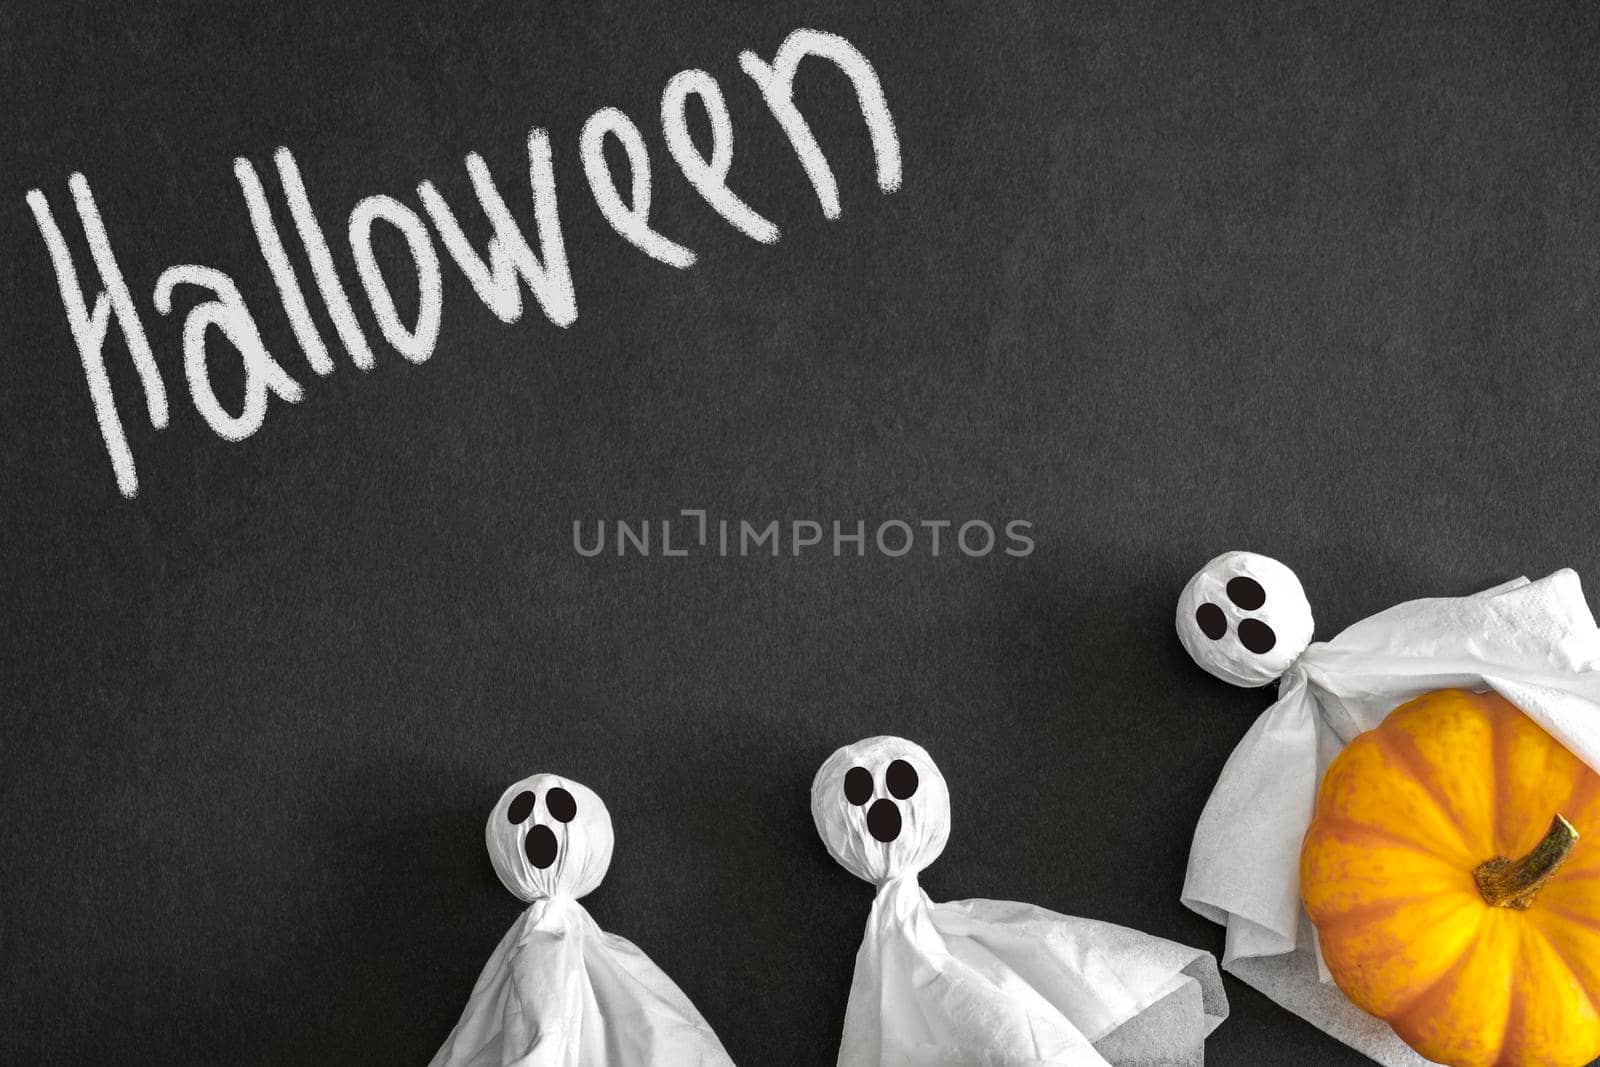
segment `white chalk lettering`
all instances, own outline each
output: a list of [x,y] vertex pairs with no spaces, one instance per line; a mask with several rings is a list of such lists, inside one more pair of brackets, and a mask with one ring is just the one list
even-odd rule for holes
[[[359,282],[382,340],[412,365],[430,361],[439,343],[444,305],[443,257],[451,259],[490,314],[507,325],[521,320],[529,293],[549,322],[565,329],[578,318],[577,296],[559,209],[550,135],[535,126],[525,136],[532,231],[517,221],[481,154],[466,152],[464,165],[481,217],[466,225],[429,179],[416,184],[420,207],[380,193],[359,199],[347,216],[346,236]],[[96,419],[118,489],[128,499],[138,495],[138,473],[105,356],[113,319],[127,343],[152,428],[165,429],[169,419],[167,387],[86,177],[75,172],[67,179],[99,283],[86,288],[46,196],[37,188],[26,195],[52,264]],[[305,269],[351,364],[363,371],[376,367],[376,356],[309,195],[295,156],[281,145],[272,152],[284,203],[274,204],[253,162],[241,155],[232,166],[268,277],[311,374],[326,378],[339,363],[336,347],[314,315]],[[170,317],[177,288],[189,284],[210,293],[182,316],[181,348],[190,401],[215,434],[231,442],[251,437],[264,423],[273,397],[290,404],[303,399],[304,387],[270,351],[235,279],[214,268],[182,263],[159,272],[153,294],[156,311]],[[796,71],[807,56],[827,60],[848,78],[868,132],[880,190],[892,193],[901,183],[901,151],[893,119],[876,72],[854,44],[830,33],[801,28],[784,39],[770,63],[745,50],[738,58],[799,158],[828,219],[840,215],[838,180],[794,98]],[[704,69],[689,68],[668,79],[660,98],[661,133],[667,152],[696,194],[730,225],[757,242],[773,244],[780,228],[730,186],[735,144],[732,116],[718,79]],[[697,253],[652,226],[653,176],[650,150],[640,129],[623,111],[607,106],[587,117],[577,141],[586,182],[603,218],[617,234],[650,257],[680,270],[697,264]],[[207,348],[213,330],[233,349],[242,370],[243,398],[232,412],[217,395]],[[414,314],[403,314],[391,285],[405,260],[379,254],[380,222],[403,240],[418,282]],[[779,549],[779,523],[758,528],[742,522],[736,532],[740,555]],[[648,553],[650,524],[617,524],[617,547]],[[805,520],[789,527],[794,554],[823,543],[822,524]],[[710,132],[703,150],[690,133],[690,101],[703,110]],[[610,137],[621,145],[629,175],[623,184],[605,156]],[[864,552],[864,527],[849,535],[834,524],[834,552],[851,543]],[[286,211],[306,258],[297,264],[279,221]],[[1032,551],[1033,539],[1007,526],[1008,554]],[[678,556],[686,549],[662,526],[661,555]],[[728,522],[718,524],[718,543],[731,552]],[[699,515],[699,545],[711,539],[705,514]],[[964,529],[957,546],[971,554],[971,530]],[[980,554],[992,551],[996,537],[990,529]],[[574,526],[574,548],[587,553]]]
[[291,264],[270,210],[264,189],[251,163],[241,156],[234,161],[235,176],[241,187],[258,243],[278,291],[293,330],[311,368],[319,375],[326,376],[334,370],[334,364],[313,321],[297,276]]
[[[384,338],[409,361],[420,364],[432,355],[441,327],[443,291],[439,260],[428,230],[420,217],[398,201],[384,195],[374,195],[360,201],[350,215],[349,238],[361,280]],[[418,308],[415,323],[409,328],[401,321],[388,285],[378,265],[372,244],[372,227],[379,219],[391,225],[406,241],[418,278]]]
[[[661,234],[648,224],[651,199],[651,169],[647,150],[640,131],[627,115],[614,108],[603,108],[589,117],[580,134],[580,154],[591,191],[604,218],[620,236],[659,261],[683,270],[696,261],[695,253]],[[615,136],[625,149],[630,169],[631,203],[623,201],[604,155],[604,142],[608,135]]]
[[[212,289],[215,298],[197,304],[186,316],[183,331],[185,369],[192,399],[197,410],[218,436],[231,441],[244,440],[260,429],[265,416],[269,391],[290,403],[301,400],[302,389],[266,350],[255,322],[232,279],[221,271],[198,265],[171,266],[158,278],[153,299],[160,314],[171,314],[174,287],[185,284]],[[232,416],[223,407],[212,388],[207,363],[206,332],[214,326],[239,353],[244,371],[244,402],[240,415]]]
[[168,418],[166,391],[133,299],[110,246],[109,238],[87,181],[81,173],[73,173],[68,180],[92,257],[105,288],[95,295],[93,310],[88,310],[78,276],[64,238],[40,189],[30,190],[26,197],[45,242],[55,271],[70,330],[76,343],[96,416],[121,495],[131,499],[136,495],[138,484],[135,464],[116,407],[104,360],[104,348],[111,316],[116,315],[145,394],[147,412],[153,429],[165,428]]
[[355,366],[363,371],[374,367],[375,359],[336,269],[327,240],[310,204],[296,161],[287,148],[279,148],[274,155],[290,210],[312,266],[313,274],[338,334]]
[[[759,242],[770,244],[778,241],[779,231],[774,224],[756,212],[728,187],[727,180],[732,165],[733,139],[732,125],[720,87],[713,77],[702,70],[685,70],[673,77],[663,92],[661,114],[664,135],[671,155],[693,187],[720,214],[738,229]],[[709,160],[700,153],[691,139],[687,119],[687,102],[690,96],[698,97],[712,126],[712,148]]]
[[879,188],[886,193],[896,191],[901,185],[901,157],[896,130],[878,76],[866,58],[844,38],[825,32],[803,29],[792,32],[784,41],[770,66],[752,52],[740,53],[740,64],[761,90],[771,111],[790,139],[817,194],[825,217],[833,219],[841,213],[838,189],[833,171],[793,98],[794,79],[800,60],[810,55],[831,60],[853,83],[866,124],[874,153]]
[[493,235],[487,243],[487,263],[470,244],[455,215],[431,182],[423,181],[417,190],[445,245],[484,304],[506,325],[516,322],[522,314],[521,281],[527,284],[547,317],[558,326],[567,327],[577,318],[576,299],[561,231],[548,135],[543,129],[534,128],[528,138],[529,171],[537,228],[543,260],[536,257],[502,198],[483,159],[475,153],[467,154],[466,166],[479,201],[493,228]]

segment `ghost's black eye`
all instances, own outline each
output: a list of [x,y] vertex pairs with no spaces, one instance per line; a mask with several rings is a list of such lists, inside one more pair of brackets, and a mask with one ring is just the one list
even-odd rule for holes
[[1265,591],[1261,585],[1252,578],[1242,576],[1231,579],[1226,586],[1226,591],[1230,600],[1241,609],[1252,611],[1259,609],[1264,604],[1266,597]]
[[1204,603],[1197,608],[1195,615],[1196,621],[1202,633],[1211,640],[1219,640],[1227,633],[1227,621],[1223,610],[1217,605],[1210,603]]
[[1276,644],[1276,635],[1269,625],[1256,619],[1246,619],[1239,622],[1238,631],[1240,642],[1251,652],[1259,655],[1270,651]]
[[554,787],[546,795],[546,806],[552,818],[562,823],[569,823],[576,815],[576,802],[570,792],[560,787]]
[[536,802],[536,797],[533,792],[525,790],[518,794],[509,805],[507,811],[507,818],[511,824],[516,825],[526,821],[532,813]]
[[919,783],[919,777],[914,767],[905,760],[897,759],[889,764],[885,772],[885,783],[890,794],[897,799],[904,800],[910,798],[915,792]]
[[863,767],[857,766],[848,771],[844,779],[844,793],[846,798],[852,805],[861,806],[871,799],[874,791],[874,785],[871,773]]

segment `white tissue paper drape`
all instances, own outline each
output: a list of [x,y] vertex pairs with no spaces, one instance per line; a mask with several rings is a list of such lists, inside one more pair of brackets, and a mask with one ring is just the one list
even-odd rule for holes
[[[1380,723],[1394,707],[1424,693],[1445,688],[1498,691],[1591,767],[1600,770],[1600,635],[1574,572],[1563,569],[1535,582],[1522,577],[1473,596],[1425,599],[1402,603],[1285,658],[1278,700],[1255,722],[1225,765],[1195,831],[1182,901],[1227,928],[1223,967],[1277,1002],[1387,1067],[1414,1067],[1428,1062],[1403,1043],[1386,1024],[1351,1004],[1329,978],[1299,900],[1299,857],[1323,771],[1349,740]],[[1271,570],[1282,565],[1248,553],[1229,553],[1209,563],[1180,598],[1177,629],[1200,666],[1236,684],[1264,684],[1240,679],[1249,651],[1241,649],[1236,624],[1246,618],[1310,620],[1298,582]],[[1265,603],[1244,608],[1227,602],[1228,583],[1243,574],[1265,590]],[[1220,639],[1203,634],[1194,614],[1207,602],[1223,608],[1229,629]]]
[[613,832],[609,814],[597,794],[569,779],[541,773],[508,788],[488,819],[485,838],[495,870],[508,890],[531,904],[503,938],[481,973],[459,1022],[431,1062],[431,1067],[635,1067],[662,1063],[690,1067],[732,1067],[719,1039],[682,991],[636,945],[601,930],[578,899],[600,884],[612,858]]
[[1227,1014],[1216,961],[1207,953],[1112,924],[1074,918],[1025,904],[986,900],[933,903],[918,885],[917,874],[940,855],[949,833],[949,800],[946,782],[924,749],[900,738],[878,736],[838,750],[819,770],[812,788],[812,814],[829,853],[852,873],[879,886],[856,962],[838,1061],[844,1067],[887,1065],[1118,1067],[1177,1067],[1204,1063],[1204,1039]]

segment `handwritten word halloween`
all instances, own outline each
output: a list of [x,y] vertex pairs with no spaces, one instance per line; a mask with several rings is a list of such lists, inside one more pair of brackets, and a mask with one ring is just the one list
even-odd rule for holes
[[[565,329],[578,319],[578,304],[563,238],[549,133],[536,127],[528,134],[527,149],[537,253],[514,218],[488,165],[475,151],[464,158],[472,188],[492,233],[479,251],[459,217],[430,180],[416,186],[422,212],[385,194],[365,197],[349,212],[346,235],[360,285],[384,342],[413,365],[429,360],[439,339],[443,310],[443,284],[437,240],[490,312],[505,325],[517,322],[524,311],[524,287],[550,322]],[[169,421],[168,390],[87,178],[76,172],[67,180],[101,288],[89,298],[45,194],[34,188],[26,196],[50,256],[94,410],[120,493],[132,499],[139,489],[136,466],[108,376],[104,349],[113,319],[127,342],[151,427],[162,430]],[[206,296],[183,316],[182,362],[191,403],[202,418],[224,441],[246,440],[262,427],[272,399],[295,404],[306,394],[301,380],[266,347],[253,314],[232,277],[207,265],[171,265],[158,276],[151,299],[159,315],[174,314],[178,290],[191,287]],[[835,34],[800,28],[785,39],[770,63],[747,50],[738,59],[793,148],[828,220],[841,214],[838,186],[828,161],[794,99],[794,80],[801,60],[814,57],[832,62],[852,83],[873,150],[878,187],[888,194],[902,183],[898,136],[877,73],[855,46]],[[660,120],[668,154],[696,192],[729,224],[760,243],[775,243],[780,230],[729,186],[734,144],[732,123],[719,83],[708,72],[691,68],[672,77],[662,93]],[[604,219],[621,237],[655,260],[683,270],[696,263],[696,253],[651,225],[652,167],[641,130],[626,113],[608,106],[593,113],[581,128],[578,147],[587,184]],[[379,360],[360,322],[292,152],[280,146],[273,157],[284,198],[319,297],[351,364],[365,372]],[[263,259],[307,366],[317,377],[330,375],[337,364],[312,317],[310,305],[253,163],[241,156],[233,167]],[[417,278],[418,302],[409,323],[397,305],[374,250],[374,232],[381,223],[404,240]],[[207,340],[213,329],[234,350],[242,370],[243,398],[237,411],[228,411],[213,389]],[[706,155],[691,140],[687,109],[692,98],[710,121],[711,149]],[[603,152],[609,138],[617,140],[627,158],[628,181],[619,184]]]

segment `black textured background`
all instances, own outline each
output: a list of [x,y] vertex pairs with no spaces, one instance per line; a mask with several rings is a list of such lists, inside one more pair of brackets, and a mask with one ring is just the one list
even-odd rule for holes
[[[809,776],[835,746],[880,731],[918,739],[942,762],[954,796],[954,836],[924,881],[933,896],[1019,899],[1220,950],[1221,932],[1178,904],[1190,830],[1225,756],[1269,695],[1226,689],[1188,664],[1170,629],[1178,588],[1213,553],[1240,546],[1280,556],[1301,573],[1325,635],[1392,602],[1570,566],[1599,582],[1600,376],[1593,341],[1600,284],[1600,11],[1583,3],[1095,3],[564,5],[448,1],[428,4],[13,3],[0,38],[0,323],[0,663],[0,1060],[22,1063],[423,1063],[444,1037],[517,905],[490,873],[480,826],[503,786],[534,769],[570,773],[608,798],[619,838],[610,878],[587,902],[602,925],[635,940],[685,988],[742,1063],[830,1063],[870,893],[824,855],[806,811]],[[352,288],[344,213],[380,190],[412,203],[424,177],[473,220],[463,154],[482,152],[526,222],[525,133],[549,128],[580,319],[563,332],[532,311],[510,328],[491,317],[447,259],[443,335],[432,362],[411,367],[372,337],[380,367],[356,372],[312,299],[339,370],[325,381],[307,372],[251,236],[230,161],[253,158],[288,233],[270,152],[292,147]],[[569,545],[573,518],[662,518],[697,505],[734,518],[1033,520],[1039,549],[1028,559],[578,559]],[[172,392],[173,425],[150,430],[120,341],[110,355],[143,486],[133,503],[117,496],[45,251],[22,198],[40,186],[85,261],[64,179],[77,168],[90,178]],[[182,261],[232,273],[272,349],[308,388],[245,444],[218,441],[189,406],[175,322],[151,310],[155,276]],[[881,196],[846,82],[820,63],[801,72],[802,98],[839,177],[845,213],[830,223],[736,56],[745,47],[768,57],[800,25],[842,32],[877,65],[903,140],[904,189]],[[768,248],[728,228],[671,168],[656,124],[661,86],[691,65],[720,79],[735,121],[734,187],[784,231]],[[652,262],[611,233],[589,198],[576,147],[585,116],[619,105],[647,132],[659,227],[702,255],[687,273]],[[1213,1064],[1351,1064],[1360,1058],[1231,980],[1233,1016],[1210,1043]]]

